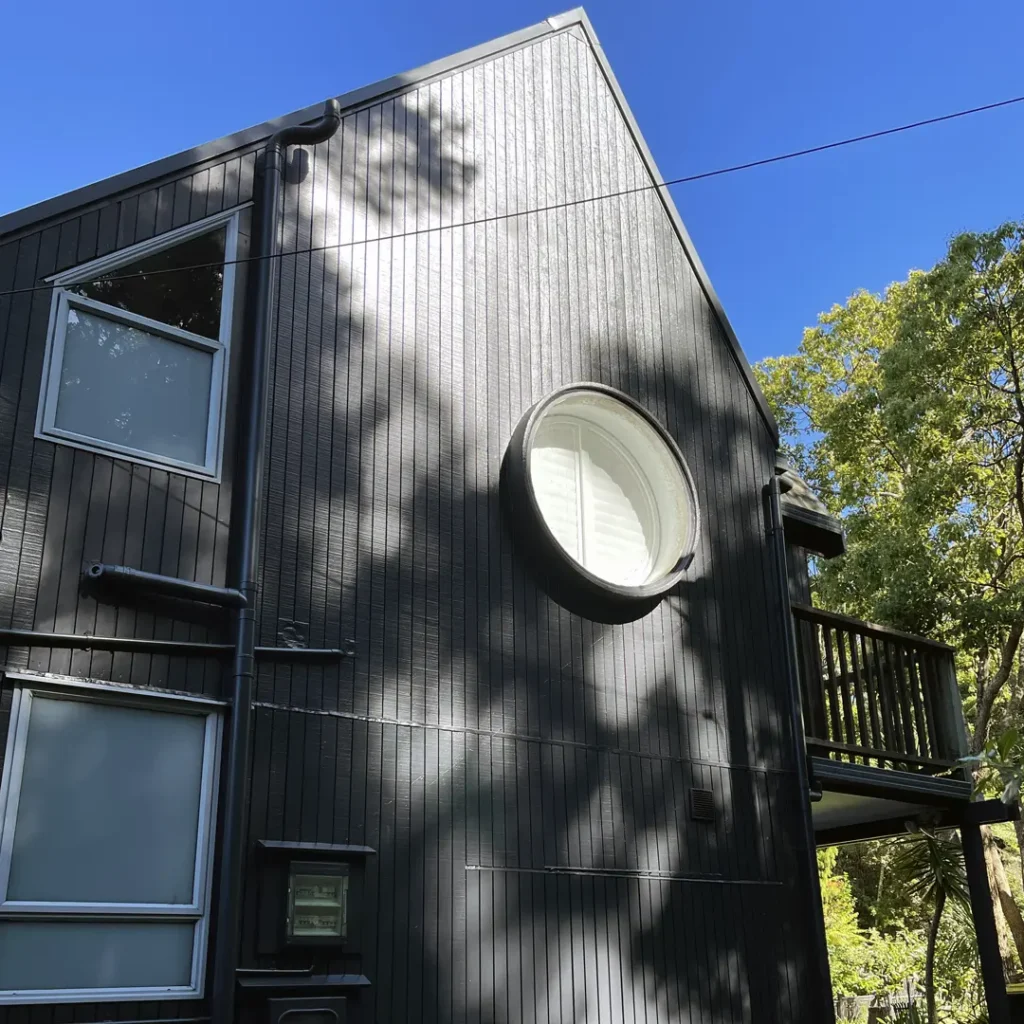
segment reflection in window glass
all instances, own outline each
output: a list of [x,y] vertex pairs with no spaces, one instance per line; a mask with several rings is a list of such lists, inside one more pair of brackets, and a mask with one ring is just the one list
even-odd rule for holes
[[205,717],[38,696],[33,699],[12,852],[8,899],[37,901],[142,903],[187,905],[192,903],[206,724]]
[[177,986],[187,986],[191,983],[193,942],[195,926],[192,922],[145,922],[57,921],[0,921],[0,990],[108,989]]
[[84,296],[214,340],[219,336],[226,230],[222,227],[117,268],[89,282],[73,285],[72,290]]
[[199,466],[205,465],[214,357],[212,353],[74,308],[69,310],[54,426],[59,429]]

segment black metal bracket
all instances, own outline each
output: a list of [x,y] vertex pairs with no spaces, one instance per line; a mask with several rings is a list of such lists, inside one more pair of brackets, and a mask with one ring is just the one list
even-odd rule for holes
[[313,842],[299,842],[258,839],[255,844],[258,849],[271,853],[290,854],[300,854],[307,858],[320,856],[328,858],[340,857],[349,858],[358,858],[375,855],[376,849],[368,846],[360,845]]
[[356,974],[327,974],[303,976],[284,977],[268,971],[265,975],[246,975],[237,977],[237,983],[241,988],[280,989],[308,989],[361,988],[368,987],[372,984],[367,976]]
[[1020,820],[1021,814],[1019,803],[1015,802],[1008,804],[999,799],[989,799],[969,803],[963,810],[960,816],[959,824],[978,825],[1000,823]]

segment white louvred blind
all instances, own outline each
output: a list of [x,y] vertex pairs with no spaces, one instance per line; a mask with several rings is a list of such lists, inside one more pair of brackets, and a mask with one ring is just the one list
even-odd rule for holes
[[649,581],[657,544],[657,512],[649,486],[635,461],[609,433],[592,422],[553,415],[540,424],[531,451],[531,478],[538,505],[547,525],[562,547],[591,573],[613,584],[637,587]]

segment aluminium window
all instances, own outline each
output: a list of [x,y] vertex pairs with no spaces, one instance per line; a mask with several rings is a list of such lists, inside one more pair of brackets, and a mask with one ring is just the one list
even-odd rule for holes
[[220,704],[200,699],[93,684],[9,677],[15,688],[0,793],[0,1003],[57,1002],[197,998],[203,995],[221,728]]
[[228,354],[231,331],[239,211],[232,209],[55,276],[47,350],[37,423],[36,436],[183,473],[217,480],[220,472]]

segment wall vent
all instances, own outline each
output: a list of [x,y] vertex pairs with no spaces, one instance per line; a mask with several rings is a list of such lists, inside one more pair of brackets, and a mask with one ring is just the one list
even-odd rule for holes
[[711,822],[715,821],[715,807],[713,791],[708,789],[690,789],[690,816],[694,821]]

